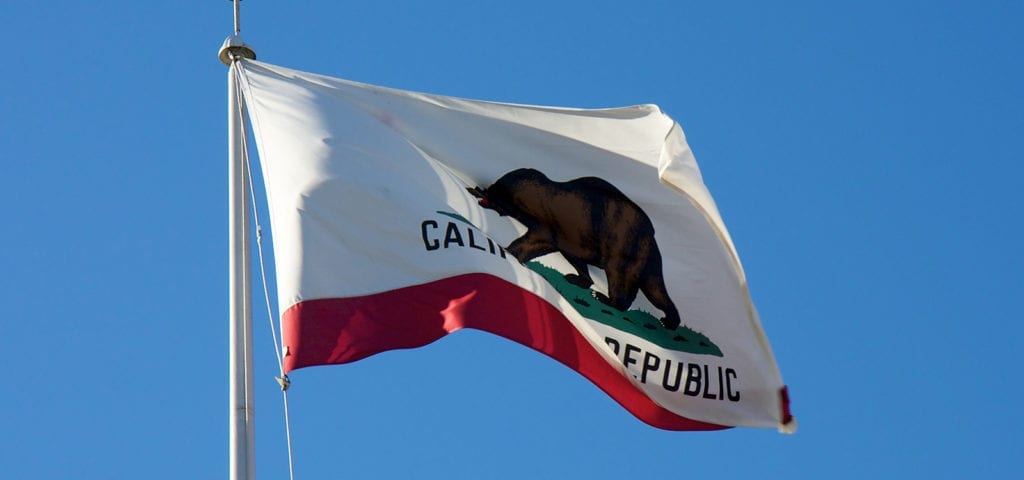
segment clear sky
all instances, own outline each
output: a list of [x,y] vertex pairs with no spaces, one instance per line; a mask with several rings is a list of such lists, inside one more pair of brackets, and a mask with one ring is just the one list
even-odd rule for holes
[[[533,351],[482,332],[463,331],[422,349],[385,353],[355,364],[295,371],[292,410],[297,478],[790,478],[1012,478],[1023,468],[1024,392],[1018,357],[1024,332],[1021,180],[1024,121],[1024,3],[1012,1],[967,2],[411,1],[244,1],[241,34],[265,62],[403,89],[507,102],[587,107],[656,103],[681,123],[743,260],[755,303],[790,391],[801,430],[791,436],[749,428],[710,433],[665,433],[642,424],[579,375]],[[0,384],[0,477],[48,479],[225,478],[228,470],[226,76],[215,54],[233,26],[229,1],[3,2],[0,6],[0,202],[4,225],[0,239],[0,321],[5,377]],[[257,308],[257,476],[284,479],[287,473],[281,409],[267,315]]]

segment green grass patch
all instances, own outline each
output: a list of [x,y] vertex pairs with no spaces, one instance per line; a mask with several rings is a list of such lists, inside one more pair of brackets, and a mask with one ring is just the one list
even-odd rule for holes
[[563,273],[532,260],[525,265],[543,277],[565,298],[569,301],[578,312],[585,317],[645,339],[664,348],[689,353],[710,355],[723,357],[721,350],[704,335],[683,325],[672,331],[665,329],[657,318],[650,313],[640,310],[621,311],[605,304],[596,298],[592,289],[581,288],[566,281]]

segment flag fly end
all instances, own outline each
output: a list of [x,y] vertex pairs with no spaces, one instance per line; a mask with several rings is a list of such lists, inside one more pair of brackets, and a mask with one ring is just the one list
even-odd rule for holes
[[791,413],[790,406],[790,400],[788,392],[788,386],[784,386],[779,390],[780,398],[781,420],[779,427],[779,433],[791,434],[795,433],[798,427],[798,423]]

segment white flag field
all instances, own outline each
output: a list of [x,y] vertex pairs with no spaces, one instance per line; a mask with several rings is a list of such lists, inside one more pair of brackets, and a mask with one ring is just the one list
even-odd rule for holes
[[711,430],[736,426],[792,428],[788,394],[751,299],[739,258],[679,125],[653,105],[591,110],[494,103],[388,89],[242,59],[231,75],[242,91],[259,152],[271,222],[286,371],[308,366],[349,363],[390,349],[421,347],[465,327],[491,332],[534,349],[579,372],[641,420],[656,427],[675,430]]

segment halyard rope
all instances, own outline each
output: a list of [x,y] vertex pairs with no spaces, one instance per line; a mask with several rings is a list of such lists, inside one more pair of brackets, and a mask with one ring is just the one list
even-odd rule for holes
[[241,147],[246,177],[249,189],[254,226],[256,231],[256,239],[263,292],[280,374],[276,379],[281,387],[283,402],[289,472],[289,479],[294,480],[293,456],[288,397],[287,391],[290,386],[290,380],[284,372],[281,344],[274,320],[275,316],[272,308],[266,272],[263,244],[262,228],[257,207],[252,171],[248,147],[248,134],[243,116],[244,110],[244,100],[241,92],[244,80],[240,58],[229,52],[232,63],[232,69],[240,88],[236,89],[236,102],[239,109],[238,116],[243,119],[241,123],[242,137]]

